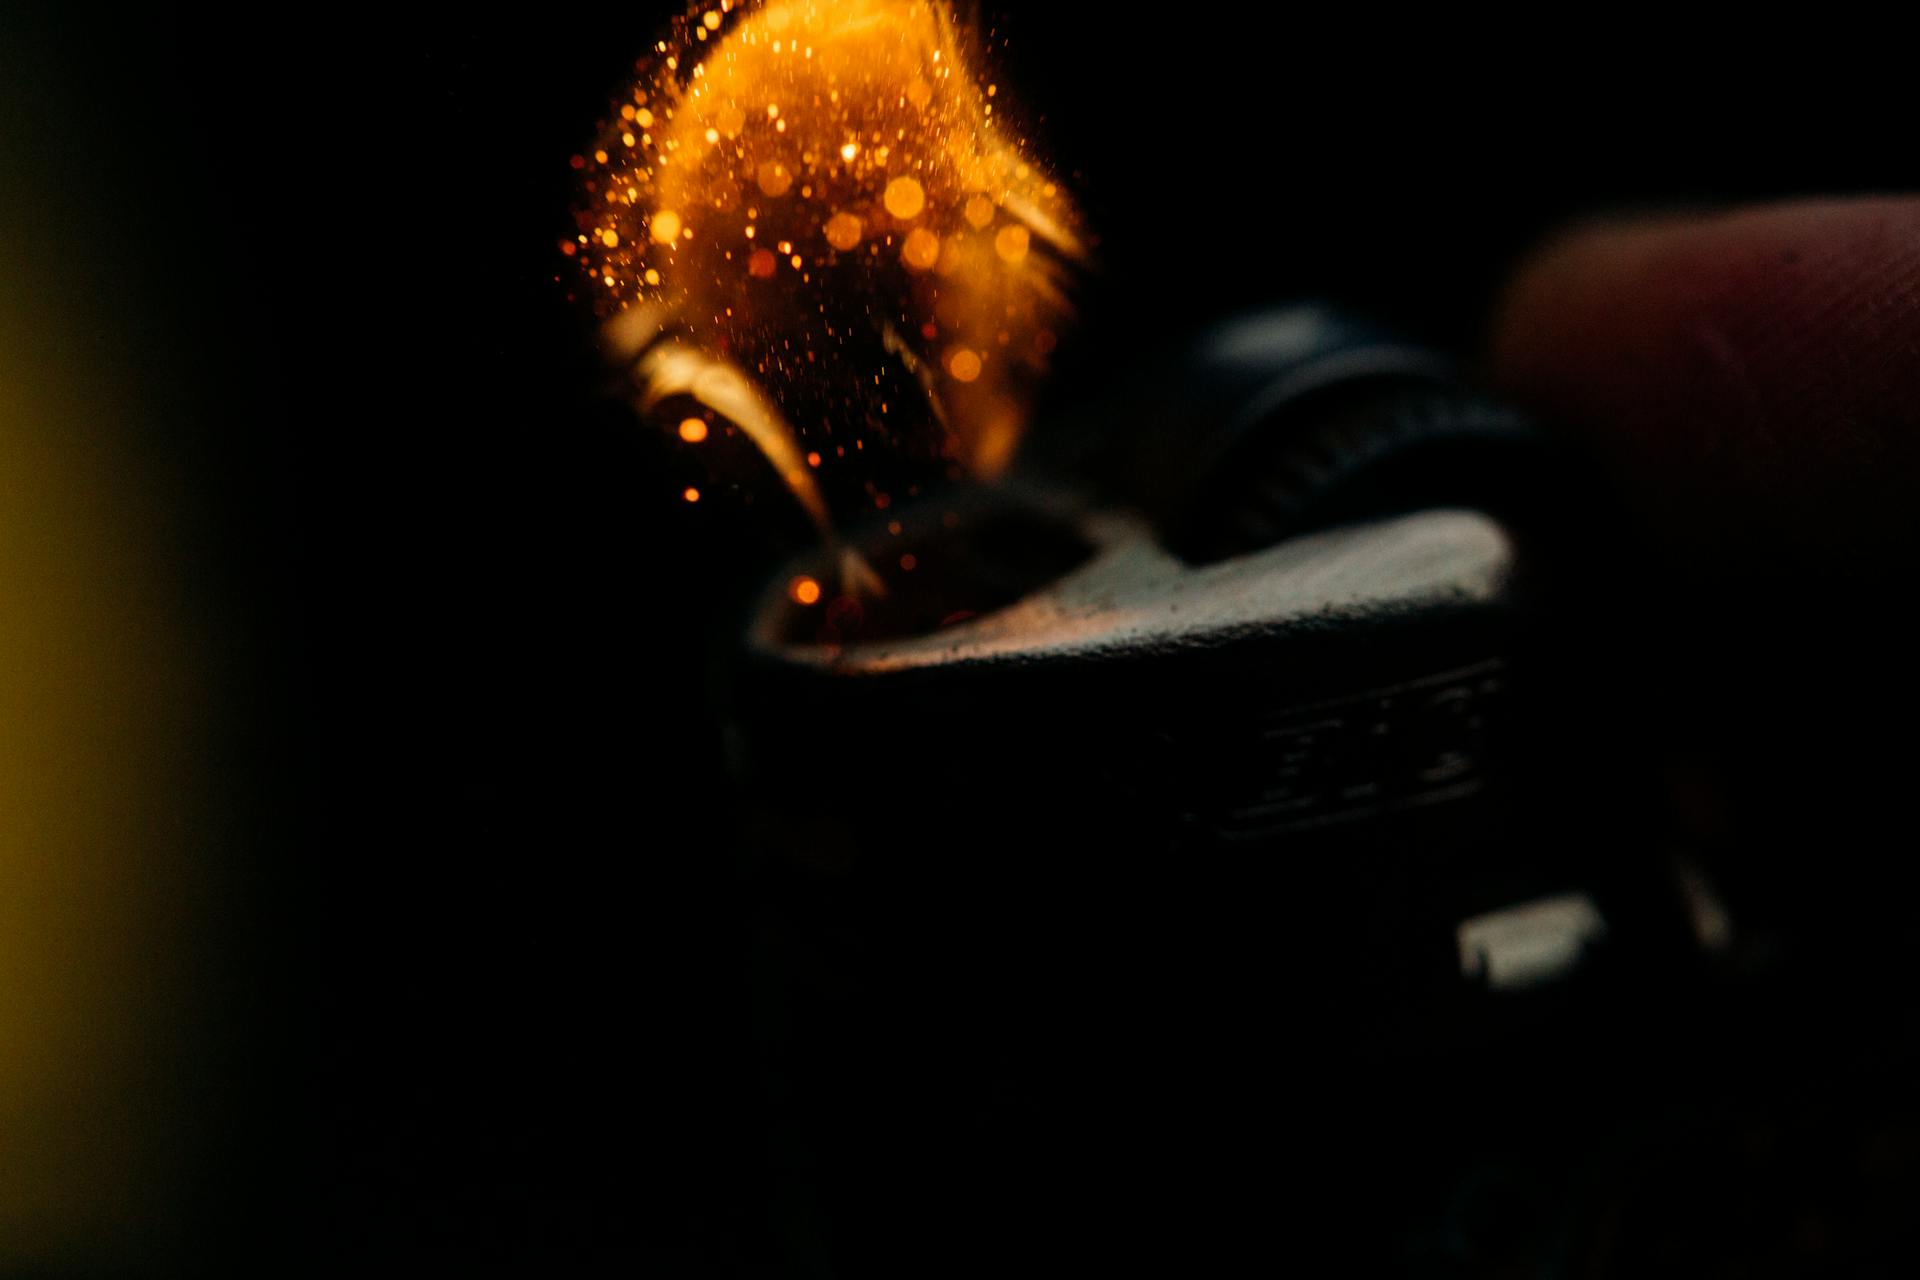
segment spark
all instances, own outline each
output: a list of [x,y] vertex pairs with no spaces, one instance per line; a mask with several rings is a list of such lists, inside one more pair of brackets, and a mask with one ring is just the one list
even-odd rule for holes
[[570,256],[591,276],[610,351],[632,367],[636,403],[690,445],[706,441],[715,421],[736,428],[707,447],[716,466],[736,441],[756,451],[825,537],[888,494],[920,494],[964,473],[990,477],[1007,466],[1056,340],[1068,323],[1071,268],[1084,258],[1078,215],[1063,186],[1007,130],[1004,85],[987,82],[977,47],[944,0],[759,0],[711,5],[691,8],[645,62],[596,148],[571,161],[581,172],[580,235]]

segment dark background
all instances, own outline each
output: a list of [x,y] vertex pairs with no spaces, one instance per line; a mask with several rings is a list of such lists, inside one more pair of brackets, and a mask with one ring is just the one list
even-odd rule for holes
[[[668,10],[643,4],[624,11],[244,16],[12,14],[0,26],[12,248],[46,267],[26,308],[94,317],[59,357],[131,388],[85,448],[152,499],[159,574],[189,619],[186,662],[207,675],[193,755],[196,824],[139,866],[155,919],[168,920],[168,877],[206,885],[194,925],[160,933],[194,1008],[150,1046],[161,1076],[187,1082],[99,1141],[99,1161],[164,1149],[104,1216],[76,1202],[72,1220],[106,1227],[29,1233],[0,1262],[30,1273],[493,1263],[564,1275],[664,1258],[676,1272],[771,1268],[783,1212],[752,1057],[746,932],[732,876],[721,732],[705,690],[777,541],[750,512],[675,503],[674,462],[609,401],[555,242],[571,227],[569,165]],[[1861,61],[1591,14],[1429,24],[1272,6],[1169,8],[1158,30],[1060,5],[1006,6],[990,17],[1002,85],[1084,201],[1102,260],[1053,394],[1071,404],[1126,359],[1228,309],[1301,293],[1338,297],[1472,359],[1499,283],[1519,253],[1571,216],[1788,194],[1896,189],[1913,181],[1904,84]]]

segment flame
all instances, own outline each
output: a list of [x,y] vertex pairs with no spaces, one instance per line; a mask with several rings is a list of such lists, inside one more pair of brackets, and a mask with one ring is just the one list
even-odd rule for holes
[[1071,200],[995,114],[999,86],[985,82],[947,5],[936,0],[802,0],[744,5],[726,2],[688,14],[641,65],[642,75],[591,155],[574,158],[585,174],[577,237],[562,247],[585,267],[611,353],[632,367],[639,406],[674,431],[693,418],[711,423],[715,442],[696,429],[680,433],[693,449],[743,437],[763,456],[824,537],[831,538],[837,518],[918,494],[924,486],[967,473],[992,478],[1008,465],[1058,333],[1069,319],[1068,266],[1085,256]]

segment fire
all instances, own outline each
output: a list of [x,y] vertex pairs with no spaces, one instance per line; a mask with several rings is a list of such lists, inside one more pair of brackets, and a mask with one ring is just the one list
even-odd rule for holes
[[937,0],[791,0],[741,5],[727,1],[689,13],[641,64],[642,75],[591,156],[577,157],[585,196],[568,254],[584,267],[614,355],[631,363],[641,409],[666,424],[711,423],[715,442],[744,437],[770,464],[825,537],[842,520],[966,473],[990,478],[1007,467],[1059,331],[1069,319],[1068,268],[1084,255],[1072,200],[1003,123],[998,85],[988,84],[947,5]]

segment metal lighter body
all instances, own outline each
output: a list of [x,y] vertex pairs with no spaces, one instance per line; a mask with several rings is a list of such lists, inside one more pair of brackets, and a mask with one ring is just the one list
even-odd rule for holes
[[[1418,499],[1237,551],[1168,533],[1183,523],[1043,494],[984,496],[956,521],[929,508],[905,533],[929,566],[1044,545],[1042,581],[1003,576],[988,606],[961,620],[845,636],[773,583],[754,617],[735,692],[740,774],[765,914],[772,1074],[792,1148],[792,1199],[842,1274],[955,1273],[1006,1263],[1196,1265],[1288,1251],[1288,1239],[1381,1239],[1380,1221],[1418,1218],[1424,1193],[1459,1151],[1461,1108],[1516,1085],[1502,1055],[1526,1017],[1559,1018],[1582,988],[1629,991],[1685,948],[1651,853],[1620,668],[1602,663],[1585,617],[1552,605],[1559,562],[1536,563],[1533,537],[1487,509]],[[1303,376],[1314,351],[1272,357],[1299,390],[1265,409],[1383,379],[1347,345],[1336,377]],[[1407,366],[1396,357],[1386,381],[1401,395]]]

